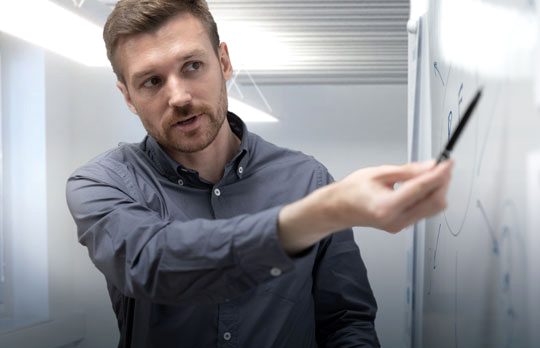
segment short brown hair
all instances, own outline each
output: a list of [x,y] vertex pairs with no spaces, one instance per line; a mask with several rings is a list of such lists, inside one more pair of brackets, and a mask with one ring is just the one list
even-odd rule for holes
[[217,56],[220,42],[217,26],[205,0],[119,0],[111,14],[110,14],[104,27],[103,36],[106,46],[108,58],[119,81],[125,82],[124,77],[115,56],[119,40],[123,37],[134,34],[141,33],[148,33],[156,31],[166,22],[173,17],[185,13],[190,14],[201,21],[206,30],[212,45]]

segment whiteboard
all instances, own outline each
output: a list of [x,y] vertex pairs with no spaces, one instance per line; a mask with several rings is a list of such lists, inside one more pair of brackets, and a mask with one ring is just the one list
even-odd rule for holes
[[445,211],[418,224],[415,230],[415,293],[413,346],[418,347],[540,347],[540,257],[540,115],[538,106],[536,54],[538,25],[535,0],[478,1],[470,0],[431,0],[417,32],[417,44],[409,49],[419,53],[410,66],[414,67],[412,79],[410,74],[409,144],[410,158],[419,160],[437,157],[458,123],[467,105],[479,88],[483,88],[483,97],[451,155],[457,161],[448,194],[448,206]]

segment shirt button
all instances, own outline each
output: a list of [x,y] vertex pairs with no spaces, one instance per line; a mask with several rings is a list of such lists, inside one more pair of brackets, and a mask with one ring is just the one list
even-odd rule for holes
[[242,174],[244,170],[242,166],[241,165],[238,169],[238,173],[241,174]]
[[275,277],[280,276],[282,273],[281,269],[277,268],[278,267],[274,267],[270,270],[270,274]]
[[183,186],[184,184],[183,180],[181,179],[178,180],[178,185]]
[[230,332],[225,332],[223,336],[223,338],[227,341],[229,341],[230,340],[232,336]]
[[221,195],[221,191],[217,188],[214,190],[214,194],[219,197]]

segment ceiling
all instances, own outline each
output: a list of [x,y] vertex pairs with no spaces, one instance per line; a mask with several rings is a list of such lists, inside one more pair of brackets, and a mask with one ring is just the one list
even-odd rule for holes
[[[250,75],[260,84],[304,84],[308,83],[325,84],[405,84],[407,79],[407,38],[406,25],[409,14],[409,0],[208,0],[209,5],[220,30],[221,39],[229,44],[229,49],[240,82],[250,82]],[[117,0],[86,0],[79,9],[102,24]],[[72,5],[81,0],[56,0]],[[248,55],[248,60],[241,61]]]

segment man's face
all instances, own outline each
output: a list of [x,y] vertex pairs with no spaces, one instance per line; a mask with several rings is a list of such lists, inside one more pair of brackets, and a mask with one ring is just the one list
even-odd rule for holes
[[122,92],[131,111],[139,116],[147,132],[157,140],[169,154],[177,152],[191,153],[203,150],[213,142],[224,122],[227,110],[227,96],[225,83],[231,76],[232,70],[226,44],[222,43],[219,49],[217,58],[203,25],[195,17],[186,14],[175,17],[168,21],[156,32],[131,35],[121,39],[117,49],[117,58],[126,83],[118,82],[118,87]]

